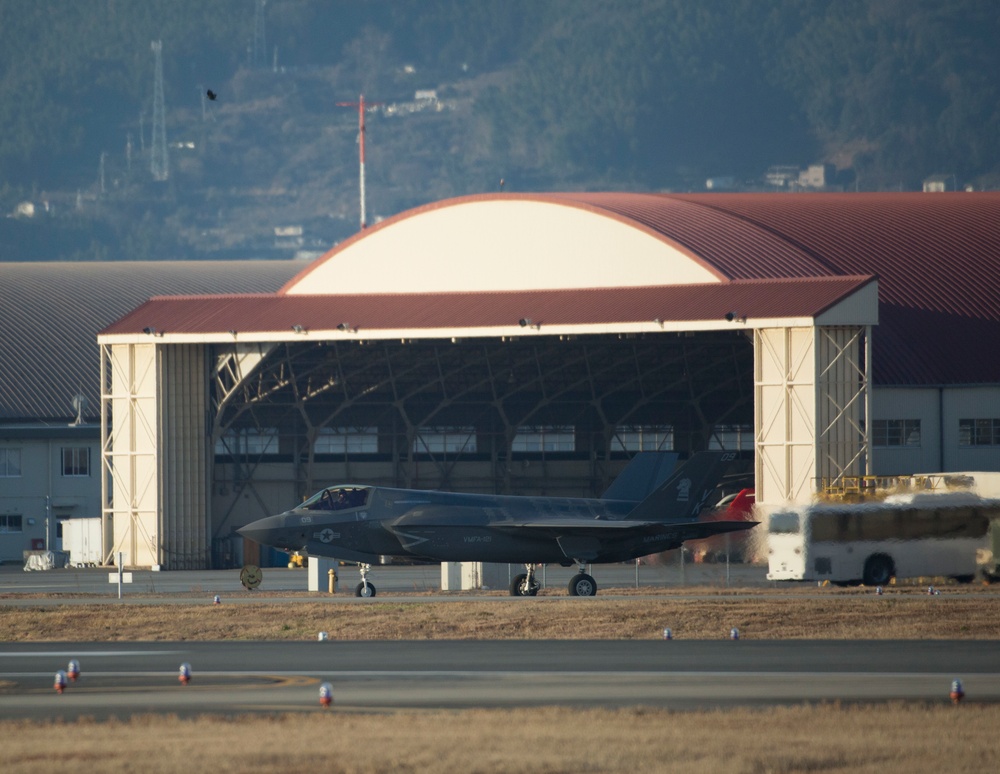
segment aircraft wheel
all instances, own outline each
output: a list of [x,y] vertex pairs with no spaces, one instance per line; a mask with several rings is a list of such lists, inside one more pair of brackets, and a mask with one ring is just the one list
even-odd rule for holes
[[895,573],[893,561],[890,557],[884,554],[874,554],[866,560],[863,571],[863,581],[865,585],[872,586],[883,585],[887,584]]
[[527,575],[523,573],[522,574],[516,575],[511,582],[509,591],[511,596],[524,596],[523,585],[527,577]]
[[595,581],[592,577],[585,573],[579,573],[571,578],[568,587],[569,594],[572,596],[585,596],[583,597],[595,596],[597,592],[597,586]]
[[356,587],[355,592],[355,596],[368,598],[376,596],[376,589],[374,585],[369,582],[361,582]]

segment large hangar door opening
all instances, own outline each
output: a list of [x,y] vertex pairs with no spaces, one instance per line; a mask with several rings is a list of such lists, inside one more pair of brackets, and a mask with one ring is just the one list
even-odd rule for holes
[[[722,332],[560,336],[531,335],[498,339],[415,340],[288,343],[277,345],[233,385],[214,384],[213,535],[219,540],[249,521],[284,509],[321,487],[339,481],[490,493],[598,496],[637,450],[672,449],[683,453],[708,448],[744,449],[749,461],[753,447],[753,342],[744,332]],[[215,358],[224,363],[226,347],[219,346]]]

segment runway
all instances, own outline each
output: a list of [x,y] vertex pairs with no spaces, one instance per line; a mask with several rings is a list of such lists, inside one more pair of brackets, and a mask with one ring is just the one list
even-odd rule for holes
[[[322,711],[317,697],[321,682],[332,684],[334,712],[374,712],[428,708],[511,708],[548,705],[591,707],[647,706],[686,709],[809,702],[915,700],[947,702],[952,679],[962,679],[968,702],[1000,702],[1000,643],[977,641],[586,641],[363,641],[307,642],[7,643],[0,645],[0,718],[64,719],[122,717],[145,713],[224,714]],[[80,661],[82,675],[60,695],[53,689],[54,674],[72,659]],[[191,664],[191,684],[182,686],[177,676],[180,664]]]

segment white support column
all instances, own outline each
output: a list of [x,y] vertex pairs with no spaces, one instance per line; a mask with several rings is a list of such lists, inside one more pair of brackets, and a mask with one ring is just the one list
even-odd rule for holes
[[151,566],[159,564],[158,503],[158,485],[156,465],[158,434],[157,409],[157,359],[156,344],[119,344],[102,347],[102,373],[105,380],[102,384],[102,489],[105,563],[110,563],[113,555],[121,552],[127,566]]
[[209,566],[209,501],[210,459],[206,435],[207,398],[206,363],[203,345],[164,345],[152,342],[102,345],[102,489],[105,562],[115,553],[122,551],[126,565],[171,569],[200,569]]
[[773,505],[789,502],[807,502],[812,498],[816,453],[815,449],[816,405],[815,342],[813,328],[773,328],[755,330],[754,358],[755,386],[755,474],[758,503]]
[[338,567],[338,560],[332,558],[315,556],[309,555],[307,564],[308,586],[308,591],[328,593],[330,578],[329,573],[332,569],[336,575]]
[[441,562],[441,591],[456,591],[462,589],[463,565],[457,562]]

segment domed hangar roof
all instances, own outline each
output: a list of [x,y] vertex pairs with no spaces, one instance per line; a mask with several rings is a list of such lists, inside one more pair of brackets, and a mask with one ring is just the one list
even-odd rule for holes
[[105,335],[131,335],[150,327],[175,334],[224,339],[228,330],[242,338],[286,336],[290,328],[320,337],[388,338],[721,329],[734,319],[750,328],[778,324],[874,324],[874,380],[880,384],[1000,383],[1000,362],[980,356],[983,337],[1000,338],[1000,193],[917,194],[751,194],[508,193],[463,197],[429,204],[395,216],[343,242],[292,279],[273,297],[154,299],[104,331]]

